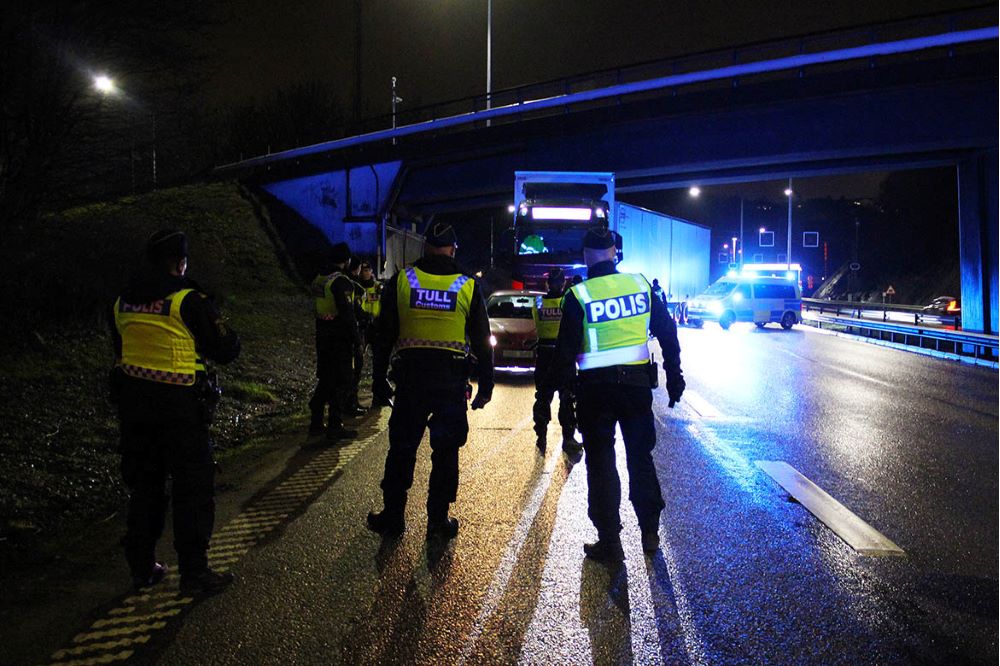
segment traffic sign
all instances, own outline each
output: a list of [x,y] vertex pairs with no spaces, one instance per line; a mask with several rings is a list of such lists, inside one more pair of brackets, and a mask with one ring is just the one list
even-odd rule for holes
[[850,270],[852,271],[856,271],[860,270],[861,266],[860,263],[856,262],[852,262],[849,266]]
[[887,289],[885,293],[888,296],[892,296],[896,294],[896,292],[893,287],[893,286],[890,285]]

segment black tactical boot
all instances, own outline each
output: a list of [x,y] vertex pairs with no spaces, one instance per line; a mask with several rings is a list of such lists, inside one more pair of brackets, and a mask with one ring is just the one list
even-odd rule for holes
[[368,529],[385,537],[390,538],[401,536],[405,529],[405,523],[402,515],[396,514],[384,510],[378,513],[372,512],[368,513],[366,522]]
[[594,543],[584,544],[585,557],[604,563],[618,563],[624,561],[624,554],[622,545],[619,539],[600,539]]
[[326,437],[327,441],[334,442],[341,440],[348,440],[356,438],[358,433],[356,430],[348,429],[341,425],[337,426],[332,426],[327,430]]
[[434,540],[447,541],[456,537],[459,529],[459,523],[457,519],[452,517],[447,517],[443,519],[428,520],[427,531],[427,540],[430,541]]
[[582,444],[576,441],[574,434],[574,431],[564,431],[563,433],[562,450],[569,455],[579,454],[583,449]]
[[324,434],[323,413],[313,413],[311,417],[308,433],[309,436],[319,436]]
[[164,579],[167,570],[166,566],[159,563],[154,563],[152,569],[147,575],[141,576],[132,576],[132,582],[134,590],[138,591],[142,589],[156,585]]
[[659,548],[660,542],[658,532],[655,528],[651,530],[642,530],[642,547],[644,552],[648,554],[653,554],[657,552]]
[[233,582],[235,577],[232,573],[219,573],[210,569],[206,569],[196,574],[182,574],[180,582],[180,593],[188,595],[213,595],[221,592]]

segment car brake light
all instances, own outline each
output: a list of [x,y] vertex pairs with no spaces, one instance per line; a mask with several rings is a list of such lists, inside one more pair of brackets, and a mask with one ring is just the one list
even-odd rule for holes
[[954,312],[958,310],[957,301],[955,300],[951,300],[948,305],[946,309],[949,312]]
[[511,283],[511,288],[515,290],[523,290],[524,288],[524,281],[512,280]]

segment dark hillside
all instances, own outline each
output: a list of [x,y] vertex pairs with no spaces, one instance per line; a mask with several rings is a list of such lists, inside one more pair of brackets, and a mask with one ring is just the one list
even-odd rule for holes
[[157,228],[177,227],[189,234],[191,250],[189,274],[215,297],[230,324],[240,333],[244,345],[241,359],[219,371],[225,393],[215,429],[219,449],[237,448],[285,423],[303,409],[312,381],[313,352],[310,298],[272,238],[277,237],[234,183],[177,188],[72,209],[45,218],[32,227],[11,233],[0,250],[0,303],[4,324],[0,329],[0,466],[0,539],[11,540],[72,520],[106,515],[118,506],[122,493],[117,471],[117,427],[112,406],[106,400],[106,374],[112,362],[109,315],[111,303],[133,267],[141,261],[144,239]]

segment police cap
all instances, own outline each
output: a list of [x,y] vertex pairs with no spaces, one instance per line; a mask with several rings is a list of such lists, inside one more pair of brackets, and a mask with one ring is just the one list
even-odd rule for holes
[[158,263],[164,260],[186,258],[188,254],[188,243],[186,235],[181,230],[165,229],[154,232],[148,239],[146,245],[146,255],[151,262]]
[[616,233],[605,227],[593,227],[589,229],[584,237],[583,244],[584,248],[599,250],[615,247],[616,243]]
[[425,233],[425,241],[430,245],[437,247],[457,246],[457,238],[454,230],[451,224],[439,222],[428,226]]

